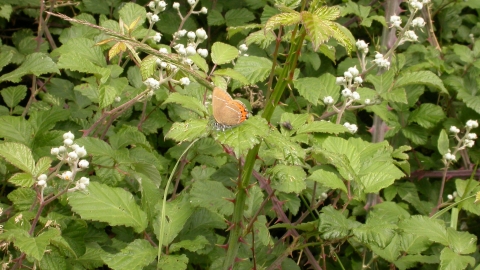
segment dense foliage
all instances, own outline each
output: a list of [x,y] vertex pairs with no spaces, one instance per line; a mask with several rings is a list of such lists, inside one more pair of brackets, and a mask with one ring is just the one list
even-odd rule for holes
[[[480,188],[477,170],[480,152],[476,143],[480,110],[480,1],[432,0],[343,1],[301,0],[208,0],[150,1],[94,0],[69,1],[3,0],[0,4],[0,97],[0,174],[3,179],[0,208],[2,269],[448,269],[480,269],[480,256],[477,245]],[[219,91],[212,97],[214,86],[227,91],[250,110],[249,119],[244,120],[243,105]],[[216,104],[212,115],[212,98],[220,97]],[[237,119],[228,109],[243,116]]]

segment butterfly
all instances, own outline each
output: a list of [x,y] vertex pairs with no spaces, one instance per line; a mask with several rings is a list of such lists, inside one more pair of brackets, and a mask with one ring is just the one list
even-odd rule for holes
[[212,100],[213,115],[216,122],[216,127],[223,130],[227,128],[230,128],[240,124],[249,118],[250,114],[245,105],[241,101],[232,99],[232,97],[225,91],[217,87],[215,87],[213,91]]

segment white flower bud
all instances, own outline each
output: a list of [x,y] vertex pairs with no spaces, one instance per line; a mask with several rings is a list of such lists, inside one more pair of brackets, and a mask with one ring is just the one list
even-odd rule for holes
[[65,180],[73,180],[71,179],[73,174],[71,171],[70,171],[66,171],[62,173],[61,178]]
[[73,140],[71,139],[66,139],[62,142],[64,142],[64,145],[69,146],[73,144]]
[[59,148],[55,147],[56,148],[52,148],[51,151],[51,155],[58,155],[60,151],[59,152]]
[[186,49],[186,55],[188,56],[195,55],[196,53],[196,51],[194,47],[192,46],[187,46]]
[[83,183],[77,183],[77,187],[81,190],[85,190],[86,189],[86,185]]
[[78,164],[78,167],[83,169],[88,168],[89,164],[90,163],[86,160],[80,160]]
[[63,134],[63,139],[69,139],[74,140],[75,137],[74,134],[69,131],[69,132]]
[[411,41],[416,41],[418,40],[418,36],[416,35],[414,31],[410,30],[408,31],[406,31],[404,35],[405,39]]
[[158,89],[160,86],[160,82],[153,78],[147,78],[149,79],[145,80],[144,84],[148,86],[153,89]]
[[354,82],[359,85],[363,83],[363,79],[359,76],[358,76],[354,78]]
[[203,40],[207,38],[207,36],[206,31],[202,28],[200,28],[195,31],[197,32],[195,32],[198,39],[202,39]]
[[168,50],[167,49],[163,47],[164,48],[160,48],[159,51],[159,53],[163,54],[167,54],[168,52]]
[[208,55],[208,51],[207,49],[203,49],[199,48],[201,49],[197,49],[197,52],[201,57],[206,58]]
[[454,195],[448,194],[447,196],[448,200],[453,200],[454,197],[452,196]]
[[350,97],[352,94],[351,90],[348,88],[346,88],[342,90],[342,95],[345,97]]
[[153,40],[158,43],[161,41],[161,34],[160,33],[156,33],[153,37]]
[[184,63],[188,65],[192,65],[193,64],[193,60],[189,58],[185,58],[187,59],[184,59]]
[[449,130],[451,133],[455,133],[455,134],[460,132],[460,130],[455,126],[451,126]]
[[476,133],[470,133],[466,134],[466,137],[471,140],[473,140],[477,139],[477,137]]
[[473,147],[475,142],[474,141],[469,139],[465,139],[464,141],[464,145],[469,148],[472,148]]
[[46,181],[44,180],[39,180],[37,183],[38,186],[42,187],[46,187],[47,185]]
[[190,83],[190,81],[188,77],[184,77],[179,80],[181,85],[189,85]]
[[202,7],[200,11],[200,13],[205,14],[209,13],[208,12],[208,9],[206,7]]
[[352,98],[355,100],[360,100],[360,94],[357,92],[353,92],[352,94]]
[[344,77],[348,80],[353,78],[353,76],[349,71],[345,71],[347,72],[344,72]]
[[172,6],[173,8],[178,10],[180,6],[181,5],[177,2],[174,2]]
[[158,6],[162,8],[163,9],[165,9],[166,5],[167,6],[166,2],[162,1],[159,1],[158,4]]
[[477,128],[478,126],[478,121],[476,120],[468,120],[466,124],[466,127],[469,128]]
[[445,160],[450,161],[455,161],[456,159],[455,155],[454,155],[450,153],[446,153],[444,156]]
[[329,96],[327,96],[323,98],[323,101],[325,105],[330,105],[334,103],[334,101],[333,97]]
[[187,37],[190,39],[195,39],[196,37],[196,36],[195,32],[191,31],[190,30],[187,34]]
[[425,22],[423,18],[422,17],[418,17],[413,20],[412,21],[412,26],[415,27],[420,27],[420,28],[425,26],[426,23]]
[[60,146],[59,148],[58,146],[59,152],[60,153],[64,153],[66,151],[66,147],[64,146]]
[[118,103],[119,102],[121,101],[121,97],[120,96],[116,96],[114,99],[114,101]]
[[359,72],[357,68],[356,69],[356,65],[355,67],[351,67],[348,69],[348,73],[349,71],[353,76],[354,77],[358,76]]
[[74,152],[69,152],[68,155],[69,158],[73,160],[74,160],[78,159],[78,155]]
[[392,27],[396,27],[397,28],[401,27],[401,24],[402,22],[400,17],[395,15],[392,15],[390,18],[390,22],[392,25]]
[[367,99],[364,100],[364,104],[366,105],[370,105],[371,104],[371,100],[367,98]]
[[151,21],[154,23],[158,22],[159,20],[159,16],[157,14],[153,14],[151,17]]
[[336,84],[338,85],[342,85],[346,83],[346,81],[345,77],[336,77]]
[[85,150],[84,146],[80,147],[79,147],[75,149],[75,152],[80,158],[83,157],[87,155],[87,151]]
[[248,50],[248,46],[246,44],[242,44],[239,46],[239,50],[243,52],[246,52]]
[[187,0],[188,4],[192,6],[196,3],[196,0]]
[[181,31],[180,29],[177,33],[177,36],[180,37],[182,37],[186,35],[187,31],[183,29]]
[[42,174],[38,176],[37,179],[37,180],[41,181],[40,180],[46,181],[47,179],[47,175],[46,174]]
[[155,8],[155,2],[154,1],[150,1],[148,4],[148,7],[152,10],[156,9]]
[[84,185],[89,185],[89,183],[90,179],[86,177],[81,177],[79,181],[81,183],[86,184]]
[[178,54],[182,55],[186,55],[186,49],[183,47],[181,47],[177,50]]

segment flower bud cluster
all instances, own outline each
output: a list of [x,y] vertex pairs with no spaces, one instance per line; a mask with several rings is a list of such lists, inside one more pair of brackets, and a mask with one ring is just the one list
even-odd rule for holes
[[248,51],[248,47],[247,45],[243,43],[244,44],[239,45],[239,55],[248,56],[248,54],[246,54],[247,49]]
[[477,120],[467,120],[465,127],[465,133],[462,138],[459,136],[460,130],[457,126],[452,126],[448,129],[454,136],[458,143],[452,153],[449,148],[448,153],[444,154],[443,159],[444,157],[444,163],[447,163],[451,161],[456,161],[456,153],[461,150],[468,148],[472,148],[474,146],[476,138],[478,137],[476,133],[471,132],[471,130],[478,127],[479,125]]
[[[344,72],[344,77],[336,77],[336,84],[345,87],[341,92],[342,96],[346,99],[347,106],[351,104],[355,101],[359,102],[360,98],[360,93],[351,90],[356,88],[362,84],[363,80],[360,75],[359,70],[355,67],[348,68],[348,70]],[[330,105],[334,102],[332,97],[328,96],[323,98],[323,100],[326,105]]]
[[357,132],[358,128],[359,127],[355,124],[350,124],[349,122],[345,122],[344,125],[349,131],[350,132],[353,134]]
[[[84,146],[80,146],[74,143],[75,135],[69,131],[69,132],[63,134],[63,145],[58,147],[51,148],[51,154],[57,157],[60,161],[69,165],[70,169],[56,175],[61,179],[69,181],[73,181],[77,172],[87,169],[89,166],[89,162],[85,159],[81,159],[87,156],[87,152]],[[43,174],[37,177],[37,185],[43,188],[47,186],[47,175]],[[81,178],[89,179],[85,177]]]

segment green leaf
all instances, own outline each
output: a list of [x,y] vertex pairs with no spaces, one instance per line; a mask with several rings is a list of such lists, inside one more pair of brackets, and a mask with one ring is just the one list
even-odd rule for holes
[[414,85],[423,84],[428,86],[439,90],[443,93],[449,95],[449,94],[442,81],[436,74],[430,71],[418,71],[416,72],[408,72],[402,73],[395,83],[395,88],[402,87],[409,85]]
[[17,85],[19,86],[14,86],[5,88],[1,91],[1,95],[6,105],[10,108],[14,108],[21,101],[25,98],[27,91],[27,87],[23,85]]
[[475,252],[476,250],[477,237],[474,235],[464,231],[457,231],[454,229],[448,226],[447,231],[447,235],[449,243],[449,247],[456,253],[461,254],[470,254]]
[[29,173],[19,173],[15,174],[7,181],[17,186],[22,187],[31,187],[35,182],[35,180],[33,176]]
[[87,231],[88,226],[86,221],[74,218],[69,218],[62,221],[62,234],[52,239],[52,244],[58,247],[64,252],[67,250],[72,254],[68,256],[79,257],[84,255],[86,251],[86,247],[85,238]]
[[266,173],[272,176],[273,180],[271,184],[274,189],[281,192],[290,193],[294,193],[298,194],[306,188],[306,184],[305,180],[306,178],[306,174],[302,167],[298,166],[293,166],[278,164],[273,167],[269,168]]
[[296,24],[300,23],[300,22],[302,18],[300,13],[296,12],[293,12],[289,13],[285,13],[277,14],[269,18],[265,25],[265,30],[261,31],[268,32],[269,32],[274,29],[280,26],[280,25],[285,26]]
[[153,55],[147,55],[142,61],[140,65],[140,69],[142,76],[142,80],[145,80],[153,76],[157,68],[157,61],[159,58]]
[[297,131],[297,134],[309,133],[316,132],[333,134],[337,134],[341,133],[348,132],[348,130],[345,126],[325,121],[316,121],[304,125],[300,127]]
[[268,59],[264,57],[249,56],[247,57],[239,57],[235,66],[234,69],[246,77],[251,84],[254,84],[258,82],[262,81],[266,79],[270,73],[272,68],[272,62]]
[[420,236],[425,236],[431,241],[439,243],[447,246],[449,243],[447,232],[443,222],[439,220],[429,218],[425,216],[416,215],[404,220],[399,223],[399,228],[404,230],[405,232],[413,234]]
[[446,247],[441,251],[440,258],[440,265],[439,269],[442,270],[449,270],[466,269],[468,265],[475,266],[475,258],[470,256],[463,256],[458,254],[453,251],[448,247]]
[[133,229],[138,233],[142,232],[147,227],[147,219],[145,214],[136,203],[131,193],[121,188],[113,188],[103,184],[94,182],[91,182],[86,192],[75,192],[68,197],[68,202],[71,206],[73,211],[80,215],[84,219],[106,222],[112,226],[117,226],[122,225],[135,228]]
[[439,136],[437,146],[439,152],[443,157],[449,150],[449,139],[446,131],[444,130],[446,129],[442,129]]
[[347,219],[345,215],[338,210],[335,209],[330,205],[322,208],[321,212],[319,219],[319,231],[322,235],[322,239],[338,239],[347,237],[351,234],[351,230],[361,225],[359,222]]
[[129,2],[124,5],[123,5],[119,11],[120,18],[123,22],[126,25],[130,27],[134,22],[138,20],[137,24],[136,22],[137,27],[143,25],[146,19],[146,12],[145,8],[135,3]]
[[18,188],[13,191],[9,193],[7,197],[13,204],[16,209],[20,211],[29,210],[34,202],[36,201],[36,195],[37,195],[35,191],[29,188]]
[[53,61],[47,54],[43,53],[36,52],[28,55],[20,66],[12,72],[5,74],[0,77],[0,82],[5,81],[10,81],[15,83],[19,82],[24,75],[31,74],[38,76],[49,73],[55,73],[60,74],[60,72],[56,65]]
[[419,145],[425,145],[428,141],[428,132],[423,128],[419,126],[413,126],[411,125],[401,129],[402,134],[407,138],[411,140],[414,144]]
[[26,146],[19,143],[5,142],[0,144],[0,154],[5,160],[21,170],[30,174],[34,174],[35,165],[32,153],[30,149]]
[[[190,190],[191,197],[190,201],[193,206],[198,206],[206,208],[213,212],[223,215],[227,216],[233,214],[233,204],[230,200],[234,199],[234,195],[231,191],[224,187],[222,183],[213,181],[197,181],[193,183],[191,191]],[[216,196],[212,196],[213,193]]]
[[237,71],[233,69],[229,68],[224,68],[226,69],[219,69],[215,70],[213,74],[218,76],[222,76],[229,77],[241,83],[241,85],[245,85],[249,84],[249,82],[247,78]]
[[10,63],[13,57],[14,53],[12,50],[7,50],[0,52],[0,71],[8,64]]
[[141,239],[135,239],[119,252],[115,254],[110,254],[108,253],[102,256],[102,258],[109,267],[115,270],[143,269],[147,266],[154,261],[157,255],[157,251],[147,240]]
[[53,160],[49,157],[41,157],[37,162],[33,171],[33,175],[37,177],[41,174],[45,172],[50,168],[52,161]]
[[196,252],[200,250],[205,248],[205,247],[210,245],[210,242],[202,235],[197,235],[194,240],[185,240],[175,243],[171,244],[169,248],[170,252],[173,253],[179,251],[181,250],[179,249],[184,249],[189,251],[192,252]]
[[100,268],[104,266],[103,255],[109,254],[101,248],[101,247],[98,243],[94,242],[88,242],[90,243],[86,243],[86,250],[85,254],[84,254],[75,261],[87,269],[91,269]]
[[391,91],[388,92],[381,96],[384,97],[387,101],[394,102],[395,102],[407,104],[408,102],[406,93],[404,88],[396,88]]
[[347,188],[341,179],[334,173],[321,169],[315,171],[306,179],[315,181],[321,184],[326,187],[333,189],[339,189],[347,193]]
[[186,254],[183,254],[179,255],[163,255],[160,259],[157,265],[158,269],[167,270],[173,269],[178,270],[183,270],[187,269],[187,265],[189,261],[189,260]]
[[380,75],[369,75],[366,77],[366,81],[372,83],[374,86],[374,88],[379,95],[386,93],[390,90],[393,85],[393,81],[394,79],[395,73],[393,69],[391,69],[387,71]]
[[252,12],[245,8],[240,8],[242,9],[231,9],[227,11],[225,15],[225,19],[227,27],[236,26],[240,26],[251,21],[255,19],[255,15]]
[[11,13],[12,13],[13,9],[11,5],[6,4],[2,4],[1,6],[0,4],[0,17],[2,17],[9,21]]
[[59,122],[67,120],[70,116],[70,110],[64,109],[58,107],[54,107],[47,111],[36,111],[31,113],[29,120],[28,120],[34,130],[36,134],[40,134],[42,135],[46,132],[50,130]]
[[320,92],[318,87],[322,85],[321,80],[320,78],[308,77],[304,77],[306,78],[300,78],[293,82],[296,89],[298,90],[300,95],[302,96],[308,101],[314,105],[317,105],[318,100],[321,92]]
[[331,27],[331,22],[322,19],[318,16],[304,10],[301,14],[303,24],[312,43],[314,51],[317,51],[320,45],[327,42],[334,34],[334,33]]
[[208,135],[208,131],[207,128],[208,124],[208,120],[202,119],[191,119],[184,122],[175,122],[165,136],[166,139],[172,139],[178,142],[193,141],[194,139],[204,137]]
[[220,65],[228,63],[237,58],[239,53],[239,50],[231,45],[219,42],[215,42],[212,46],[211,50],[211,54],[212,62],[217,65]]
[[368,193],[378,193],[380,190],[392,185],[395,180],[395,179],[392,175],[385,173],[376,172],[374,173],[368,173],[360,176],[360,181],[362,184],[364,189],[363,192]]
[[114,157],[115,153],[111,146],[107,143],[97,138],[89,137],[85,137],[75,140],[75,144],[76,143],[80,146],[84,146],[87,151],[87,154],[95,156],[107,156]]
[[46,250],[47,245],[49,244],[51,239],[59,235],[60,235],[60,229],[55,229],[50,228],[36,237],[30,236],[26,231],[20,230],[15,230],[15,238],[14,245],[28,256],[35,258],[37,260],[41,260]]
[[205,59],[197,53],[197,54],[189,56],[189,59],[191,59],[195,65],[203,71],[208,73],[209,67]]
[[101,85],[99,89],[99,105],[102,109],[112,104],[113,104],[114,101],[116,96],[117,96],[117,92],[115,88],[113,86],[109,85]]
[[251,117],[240,125],[224,131],[217,131],[214,137],[222,144],[228,145],[233,148],[238,157],[239,153],[244,153],[248,150],[254,147],[255,145],[260,143],[262,139],[266,137],[269,133],[268,125],[264,118],[257,116],[253,116],[255,117]]
[[[173,201],[167,202],[166,207],[166,225],[163,232],[164,236],[162,245],[165,246],[170,244],[177,236],[183,229],[187,222],[187,221],[194,212],[194,208],[190,202],[190,197],[186,195],[180,195]],[[160,237],[160,221],[161,217],[160,215],[155,219],[154,226],[154,231],[158,240]],[[161,204],[156,205],[161,207]]]
[[208,23],[208,25],[213,26],[217,26],[225,24],[225,21],[222,15],[218,10],[214,9],[208,11],[207,19]]
[[396,235],[395,230],[398,226],[379,220],[374,220],[368,219],[368,224],[363,224],[353,229],[353,233],[359,240],[365,244],[371,244],[376,245],[383,248],[389,245],[395,235]]
[[440,262],[439,257],[438,255],[432,255],[428,256],[420,255],[407,255],[403,256],[403,254],[398,260],[394,261],[396,267],[400,269],[406,269],[415,268],[419,263],[422,264],[437,264]]
[[434,127],[437,123],[445,118],[445,114],[440,106],[434,104],[424,103],[418,108],[413,111],[410,115],[408,121],[409,124],[413,122],[417,123],[421,126],[428,129]]
[[168,96],[168,97],[163,104],[167,104],[172,103],[180,104],[183,107],[192,111],[196,113],[201,117],[203,117],[208,114],[205,105],[204,105],[196,98],[190,96],[186,96],[178,93],[173,93]]
[[305,163],[306,151],[299,144],[292,142],[285,137],[281,135],[278,131],[272,131],[265,139],[266,150],[261,152],[262,160],[265,156],[265,158],[270,157],[275,160],[279,161],[283,161],[288,164],[293,165],[302,165]]

